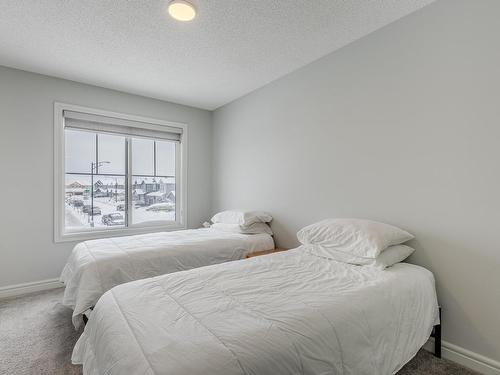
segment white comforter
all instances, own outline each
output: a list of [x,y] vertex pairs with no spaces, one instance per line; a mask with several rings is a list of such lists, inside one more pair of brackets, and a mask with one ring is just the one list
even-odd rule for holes
[[165,274],[244,258],[250,252],[274,249],[274,241],[269,234],[258,234],[250,235],[224,232],[208,228],[201,229],[154,233],[134,236],[111,238],[87,241],[77,244],[62,272],[60,279],[66,286],[62,304],[74,309],[73,322],[77,328],[81,323],[81,314],[95,305],[102,294],[117,285],[136,280]]
[[386,375],[394,373],[413,357],[429,336],[438,314],[433,274],[423,268],[407,264],[398,264],[386,270],[344,264],[309,254],[303,247],[286,252],[186,271],[125,284],[112,289],[99,300],[81,337],[75,347],[72,359],[74,363],[83,363],[84,374],[244,375],[319,374]]

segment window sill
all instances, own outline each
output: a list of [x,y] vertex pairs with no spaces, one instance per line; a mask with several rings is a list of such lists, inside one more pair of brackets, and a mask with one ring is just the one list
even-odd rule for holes
[[168,223],[170,224],[154,225],[148,225],[137,227],[122,228],[116,229],[95,230],[91,230],[79,232],[68,232],[55,236],[55,243],[66,242],[73,242],[104,238],[135,235],[138,234],[144,234],[157,232],[181,230],[186,229],[186,225],[179,223]]

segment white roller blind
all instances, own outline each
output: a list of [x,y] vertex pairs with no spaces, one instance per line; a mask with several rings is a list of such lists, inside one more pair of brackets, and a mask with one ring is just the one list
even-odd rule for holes
[[167,126],[119,118],[97,115],[74,111],[64,110],[63,114],[65,122],[65,128],[84,130],[88,130],[103,133],[118,134],[128,136],[160,139],[180,142],[182,135],[182,129],[177,127]]

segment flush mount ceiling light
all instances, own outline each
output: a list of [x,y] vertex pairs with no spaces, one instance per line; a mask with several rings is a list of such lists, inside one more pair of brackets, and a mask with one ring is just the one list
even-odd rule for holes
[[172,0],[168,7],[168,11],[171,17],[177,20],[182,21],[190,21],[194,19],[196,15],[196,10],[193,4],[187,1],[183,0]]

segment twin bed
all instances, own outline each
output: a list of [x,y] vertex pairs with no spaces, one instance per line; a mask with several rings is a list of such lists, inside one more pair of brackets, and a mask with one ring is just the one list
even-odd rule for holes
[[266,233],[248,234],[226,232],[210,228],[153,233],[141,235],[93,240],[80,243],[74,248],[62,272],[60,280],[66,285],[62,304],[73,309],[73,324],[78,328],[82,323],[83,314],[91,309],[105,292],[118,285],[132,281],[213,264],[243,259],[250,253],[273,249],[275,244],[272,236]]
[[[88,323],[73,352],[72,363],[83,364],[84,374],[165,374],[180,375],[215,374],[222,375],[245,374],[273,375],[286,374],[393,374],[412,358],[427,340],[434,326],[440,322],[433,275],[423,267],[398,262],[389,268],[361,266],[335,260],[318,254],[313,245],[304,244],[298,248],[265,256],[195,268],[143,279],[116,286],[104,292],[95,305]],[[97,272],[106,270],[99,265]]]

